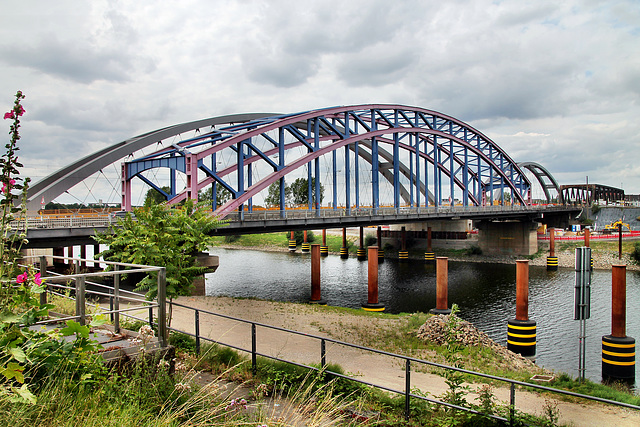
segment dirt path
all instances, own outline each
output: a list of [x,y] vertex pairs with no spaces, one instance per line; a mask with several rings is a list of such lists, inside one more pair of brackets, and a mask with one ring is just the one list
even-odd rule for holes
[[[199,309],[324,337],[329,337],[348,342],[357,342],[357,337],[349,337],[344,331],[358,330],[375,332],[376,327],[393,327],[394,319],[380,319],[327,310],[317,306],[222,297],[182,297],[177,302]],[[366,381],[397,390],[405,390],[405,376],[403,363],[384,355],[375,354],[340,345],[328,343],[326,348],[327,362],[340,364],[345,371]],[[300,335],[295,335],[257,326],[257,352],[263,354],[307,364],[320,362],[320,340]],[[583,404],[562,402],[554,399],[560,414],[560,423],[578,426],[640,426],[640,412],[616,407],[591,403]],[[217,341],[243,348],[251,348],[251,325],[200,313],[200,333]],[[411,377],[412,385],[433,397],[441,395],[448,389],[443,378],[437,375],[413,371]],[[545,398],[519,389],[516,393],[516,408],[524,412],[541,415],[545,404]],[[194,333],[194,311],[175,307],[172,327]],[[509,401],[509,391],[505,388],[494,389],[495,396],[504,403]]]

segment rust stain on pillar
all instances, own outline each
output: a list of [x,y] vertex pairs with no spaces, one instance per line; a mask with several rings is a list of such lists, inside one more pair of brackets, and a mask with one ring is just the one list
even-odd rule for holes
[[346,232],[346,228],[343,228],[342,231],[342,247],[347,247],[347,241]]
[[446,310],[448,307],[448,257],[436,257],[436,274],[437,278],[436,283],[436,310]]
[[326,246],[326,229],[323,229],[322,232],[322,245],[325,246]]
[[304,230],[303,235],[304,233],[304,243],[305,243],[309,242],[307,240],[307,230]]
[[550,230],[549,228],[550,238],[550,249],[549,256],[554,257],[555,255],[555,230],[556,229],[552,228]]
[[590,247],[590,230],[589,228],[585,228],[584,233],[584,242],[586,247]]
[[528,320],[529,289],[529,260],[516,260],[516,320]]
[[368,301],[367,299],[368,304],[379,304],[378,289],[378,246],[370,246],[368,249]]
[[311,299],[313,301],[317,301],[321,299],[320,272],[320,244],[311,244],[311,286],[312,284]]
[[626,265],[612,265],[612,336],[621,338],[626,337]]

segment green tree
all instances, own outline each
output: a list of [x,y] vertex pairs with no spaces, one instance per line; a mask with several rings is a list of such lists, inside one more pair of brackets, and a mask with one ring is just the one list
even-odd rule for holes
[[[218,184],[216,187],[216,208],[222,205],[231,199],[231,192],[223,186]],[[207,202],[210,207],[211,204],[213,191],[212,190],[213,186],[209,186],[209,187],[203,190],[199,191],[198,196],[198,200],[203,202]]]
[[[299,205],[309,205],[308,184],[308,180],[305,178],[298,178],[292,183],[291,188],[292,200],[294,204]],[[313,177],[311,182],[312,190],[313,204],[316,205],[315,184],[315,177]],[[321,183],[320,188],[320,199],[319,203],[322,203],[323,198],[324,194],[324,187]]]
[[[105,260],[126,263],[162,266],[166,268],[167,297],[171,300],[175,297],[189,294],[193,287],[193,280],[199,275],[204,273],[206,268],[196,265],[197,253],[206,250],[213,242],[213,238],[210,234],[214,229],[222,225],[221,221],[208,212],[204,203],[195,204],[192,200],[186,200],[183,205],[168,205],[164,203],[143,208],[134,208],[135,219],[129,215],[105,232],[96,234],[94,240],[109,247],[95,257],[103,256]],[[157,272],[152,272],[139,282],[136,290],[146,291],[147,300],[157,297]]]
[[[146,206],[156,205],[165,202],[166,200],[163,194],[151,187],[146,193],[143,205]],[[165,193],[170,194],[170,187],[165,186],[161,188]]]
[[[268,188],[268,194],[265,200],[265,205],[272,207],[280,206],[280,182],[273,182]],[[290,185],[285,184],[285,205],[291,203],[292,193]]]

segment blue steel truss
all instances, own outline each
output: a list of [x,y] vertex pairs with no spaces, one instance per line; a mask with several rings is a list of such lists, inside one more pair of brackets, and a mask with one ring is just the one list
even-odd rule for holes
[[[343,208],[349,211],[360,207],[364,192],[374,209],[381,206],[381,178],[392,186],[392,205],[398,209],[404,204],[408,206],[475,205],[514,203],[525,205],[531,204],[531,184],[523,172],[507,153],[487,137],[467,124],[437,112],[419,108],[396,105],[362,105],[328,108],[293,114],[258,118],[240,123],[229,123],[150,154],[127,162],[123,166],[123,209],[131,209],[131,180],[137,177],[162,193],[172,204],[188,198],[197,199],[198,191],[210,185],[221,186],[231,193],[232,199],[216,208],[216,214],[223,216],[234,210],[253,209],[252,199],[274,183],[280,186],[280,210],[287,210],[284,191],[287,175],[306,166],[309,188],[310,209],[320,209],[321,185],[331,189],[330,206],[334,209]],[[167,194],[159,185],[141,173],[156,168],[168,168],[170,177],[170,190]],[[186,188],[178,193],[175,183],[176,173],[186,174]],[[222,157],[235,159],[230,166],[218,170],[216,159]],[[254,180],[254,172],[257,168],[268,169],[267,175]],[[321,165],[321,158],[328,162],[330,171]]]

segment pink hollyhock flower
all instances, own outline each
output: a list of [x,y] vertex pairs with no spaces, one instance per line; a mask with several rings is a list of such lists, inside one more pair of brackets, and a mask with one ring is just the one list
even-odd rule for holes
[[40,273],[36,273],[34,277],[34,283],[38,285],[41,285],[42,283],[41,275]]
[[12,119],[14,118],[14,114],[13,110],[11,111],[10,111],[4,114],[4,119]]
[[8,187],[5,182],[4,184],[3,182],[2,193],[7,194],[10,190],[15,184],[17,182],[13,179],[10,179]]
[[18,283],[23,283],[27,280],[28,276],[28,274],[26,271],[22,274],[17,276],[16,281]]
[[21,116],[26,112],[22,106],[19,106],[19,109],[17,114],[19,115],[17,116]]

